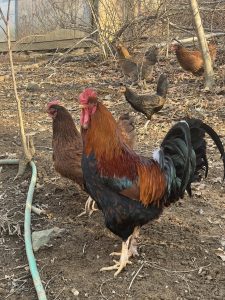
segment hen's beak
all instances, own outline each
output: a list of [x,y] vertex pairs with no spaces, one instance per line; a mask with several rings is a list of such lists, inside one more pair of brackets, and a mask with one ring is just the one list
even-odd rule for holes
[[88,105],[80,104],[79,104],[79,108],[83,109],[88,107]]

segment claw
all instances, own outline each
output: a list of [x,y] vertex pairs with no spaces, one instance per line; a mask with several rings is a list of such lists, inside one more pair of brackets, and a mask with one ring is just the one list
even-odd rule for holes
[[115,264],[111,266],[107,267],[104,267],[99,270],[101,271],[105,271],[118,270],[114,273],[114,277],[115,277],[125,268],[127,264],[132,264],[132,262],[127,259],[128,260],[122,260],[122,262],[120,258],[120,261],[113,260],[113,261]]
[[113,260],[113,262],[116,263],[112,266],[100,268],[102,269],[99,271],[103,271],[118,270],[114,273],[114,277],[115,277],[125,268],[127,264],[131,264],[133,262],[129,261],[129,249],[128,249],[132,235],[125,241],[127,242],[122,242],[122,249],[121,253],[114,252],[110,254],[113,255],[120,255],[120,259],[119,261]]
[[113,252],[108,255],[110,256],[121,256],[121,252]]
[[122,242],[122,248],[121,252],[113,252],[109,255],[112,256],[120,256],[120,261],[114,260],[113,259],[114,265],[108,267],[104,267],[100,269],[100,271],[104,271],[117,270],[114,274],[114,278],[115,277],[125,268],[127,264],[132,264],[132,262],[128,259],[133,256],[139,256],[137,249],[138,241],[137,243],[138,236],[139,238],[140,227],[135,227],[135,228],[132,235],[130,235],[126,241],[127,242]]

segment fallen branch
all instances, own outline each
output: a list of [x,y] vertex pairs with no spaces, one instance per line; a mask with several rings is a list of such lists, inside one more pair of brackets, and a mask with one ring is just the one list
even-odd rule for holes
[[[198,38],[196,36],[188,38],[180,39],[179,40],[182,44],[186,44],[190,43],[194,41],[198,41]],[[217,32],[219,33],[214,33],[206,34],[205,37],[208,38],[216,37],[221,36],[225,36],[225,32]],[[163,42],[156,45],[159,47],[163,47],[167,45],[169,43],[167,42]]]
[[[178,30],[183,31],[181,32],[186,32],[190,34],[191,32],[191,35],[194,31],[194,28],[192,27],[187,27],[179,26],[172,22],[169,22],[170,27],[171,27]],[[210,28],[206,28],[205,26],[204,30],[207,32],[208,32],[212,33],[212,29]],[[164,21],[167,22],[167,20]],[[218,30],[220,30],[219,28]]]
[[39,208],[32,205],[31,208],[32,212],[33,212],[38,215],[47,215],[47,212],[44,210]]

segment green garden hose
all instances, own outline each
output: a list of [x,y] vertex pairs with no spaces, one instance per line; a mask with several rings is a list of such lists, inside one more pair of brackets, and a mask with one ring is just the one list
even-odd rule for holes
[[[31,232],[31,211],[33,196],[37,178],[37,171],[35,163],[31,160],[30,165],[32,169],[32,175],[30,185],[28,191],[26,202],[25,212],[24,227],[24,231],[25,243],[26,253],[29,265],[30,270],[34,284],[38,297],[39,300],[47,300],[45,290],[42,284],[41,280],[37,267],[35,258],[32,247]],[[4,159],[0,160],[0,165],[7,164],[19,164],[19,159]]]

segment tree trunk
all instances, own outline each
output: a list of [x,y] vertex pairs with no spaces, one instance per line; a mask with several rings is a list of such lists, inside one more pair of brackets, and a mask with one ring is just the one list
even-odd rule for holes
[[[124,1],[124,19],[125,23],[128,23],[132,21],[135,17],[135,1],[133,0],[126,0],[128,1]],[[126,34],[126,35],[128,39],[132,39],[133,35],[134,29],[135,28],[131,27],[127,29]]]
[[205,88],[210,90],[213,88],[214,82],[214,73],[212,65],[211,58],[209,53],[208,46],[205,36],[204,29],[202,25],[199,9],[198,5],[197,0],[190,0],[190,4],[195,23],[196,31],[202,54],[204,62],[205,78]]

